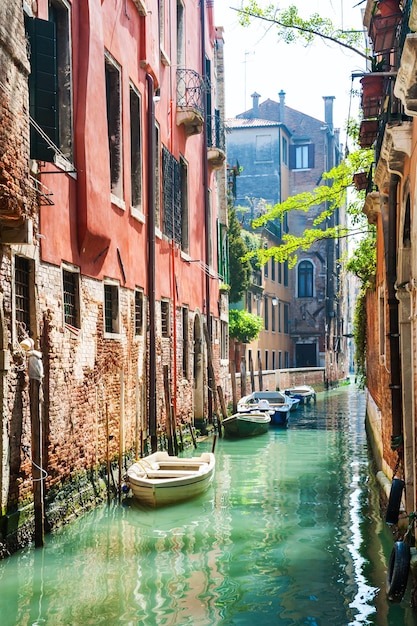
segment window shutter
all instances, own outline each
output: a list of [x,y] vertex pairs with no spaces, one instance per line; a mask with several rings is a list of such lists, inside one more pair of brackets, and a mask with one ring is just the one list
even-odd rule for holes
[[296,159],[295,161],[296,153],[296,146],[294,145],[290,145],[289,148],[289,165],[290,169],[295,169]]
[[[54,23],[36,18],[26,18],[25,19],[27,33],[30,45],[30,56],[31,72],[29,76],[29,107],[31,116],[56,146],[58,142],[58,109],[57,76],[56,29]],[[30,154],[31,158],[44,161],[53,162],[55,153],[35,128],[31,127],[31,141]]]
[[308,144],[308,168],[312,169],[313,167],[314,169],[315,145],[315,144]]

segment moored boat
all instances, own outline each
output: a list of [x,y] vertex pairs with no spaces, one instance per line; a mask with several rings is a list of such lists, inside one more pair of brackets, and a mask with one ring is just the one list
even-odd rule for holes
[[239,412],[229,417],[225,418],[222,422],[226,436],[239,438],[255,436],[263,434],[267,432],[271,421],[271,414],[266,410],[255,410],[249,411]]
[[309,403],[312,399],[315,400],[316,398],[316,393],[313,387],[306,385],[300,385],[285,389],[284,394],[289,397],[299,399],[301,405]]
[[284,426],[287,424],[290,412],[296,406],[291,398],[278,391],[257,391],[241,398],[238,403],[238,412],[245,412],[256,409],[259,410],[263,410],[263,404],[267,410],[271,412],[271,425]]
[[215,457],[213,453],[206,452],[197,457],[181,458],[169,455],[164,451],[158,451],[133,463],[128,469],[124,478],[126,483],[130,488],[136,500],[142,504],[153,507],[158,507],[176,503],[193,498],[205,492],[211,483],[215,473]]

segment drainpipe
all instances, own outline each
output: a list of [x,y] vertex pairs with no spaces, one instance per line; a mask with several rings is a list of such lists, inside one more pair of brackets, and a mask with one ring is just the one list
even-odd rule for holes
[[392,174],[390,180],[388,202],[388,238],[386,252],[386,267],[388,298],[389,316],[390,369],[391,375],[390,387],[391,393],[392,417],[392,437],[399,437],[402,433],[402,412],[401,389],[400,355],[398,301],[395,294],[396,269],[397,249],[397,191],[399,179],[398,175]]
[[148,205],[148,292],[149,318],[149,421],[149,432],[151,439],[151,449],[154,453],[157,449],[156,420],[156,337],[155,328],[156,324],[155,313],[155,118],[154,95],[154,82],[152,76],[146,73],[146,81],[148,93],[148,113],[147,124],[148,146],[148,173],[147,177],[148,189],[147,197]]
[[[203,176],[204,200],[205,224],[205,255],[207,271],[204,272],[205,278],[206,316],[206,321],[209,341],[211,342],[212,334],[212,330],[210,320],[210,278],[209,274],[210,258],[210,233],[211,225],[209,219],[210,215],[209,206],[208,179],[207,139],[207,116],[209,112],[207,110],[207,100],[205,96],[203,99],[204,109],[203,140],[202,154]],[[205,32],[205,0],[201,0],[200,4],[201,14],[201,50],[202,68],[203,84],[207,86],[206,64],[205,45],[206,41]],[[213,419],[212,392],[214,381],[211,380],[210,369],[208,367],[208,422],[212,423]]]

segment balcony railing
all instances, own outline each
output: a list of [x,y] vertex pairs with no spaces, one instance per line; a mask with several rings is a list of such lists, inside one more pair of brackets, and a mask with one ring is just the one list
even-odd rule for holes
[[204,99],[205,91],[203,77],[193,69],[177,68],[177,125],[184,124],[188,136],[202,132],[204,120]]
[[213,167],[220,167],[224,162],[226,157],[225,138],[225,127],[221,120],[219,111],[215,109],[215,114],[207,116],[207,136],[208,158],[209,161]]

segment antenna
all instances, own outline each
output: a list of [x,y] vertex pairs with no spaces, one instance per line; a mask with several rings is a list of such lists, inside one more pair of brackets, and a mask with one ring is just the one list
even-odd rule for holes
[[246,85],[246,77],[247,71],[246,73],[247,67],[247,56],[251,54],[255,54],[255,52],[253,51],[245,51],[244,54],[244,111],[246,111],[246,92],[247,94]]

